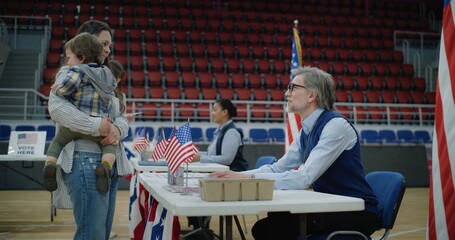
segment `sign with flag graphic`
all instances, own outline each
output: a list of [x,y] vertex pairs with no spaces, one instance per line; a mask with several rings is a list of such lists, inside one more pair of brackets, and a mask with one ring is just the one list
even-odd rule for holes
[[141,153],[145,151],[149,148],[149,139],[148,141],[149,136],[148,133],[145,128],[139,128],[136,133],[136,136],[133,141],[133,149],[139,153]]
[[45,145],[47,132],[45,131],[12,131],[10,137],[8,149],[8,155],[16,155],[37,156],[44,156]]
[[[302,66],[302,55],[301,46],[298,28],[298,21],[296,20],[294,21],[293,34],[292,50],[291,65],[291,72],[290,77],[292,82],[293,76],[292,71]],[[288,113],[286,120],[286,130],[285,147],[285,151],[297,136],[301,128],[302,128],[300,116],[294,113]]]
[[439,60],[438,82],[436,92],[436,100],[433,141],[432,156],[432,172],[430,182],[427,239],[436,240],[455,239],[455,189],[454,185],[455,159],[455,125],[452,123],[455,118],[455,100],[454,96],[455,92],[455,31],[453,13],[455,9],[455,2],[452,0],[445,0],[444,3],[442,29],[441,36]]
[[164,131],[162,127],[160,132],[158,130],[152,141],[152,146],[154,146],[153,154],[152,155],[152,159],[153,161],[157,161],[164,156],[164,154],[168,144],[168,142],[165,138]]
[[164,156],[165,154],[166,161],[168,162],[169,170],[174,174],[182,163],[188,163],[192,161],[194,154],[198,151],[197,147],[193,144],[191,135],[191,131],[189,123],[187,123],[172,133],[167,147]]

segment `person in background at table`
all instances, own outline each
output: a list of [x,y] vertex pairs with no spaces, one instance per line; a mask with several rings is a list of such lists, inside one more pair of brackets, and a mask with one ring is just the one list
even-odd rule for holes
[[236,127],[232,119],[233,117],[237,116],[237,109],[230,100],[226,99],[217,100],[213,105],[213,109],[211,114],[213,122],[214,122],[220,125],[215,131],[213,141],[209,146],[206,154],[198,153],[194,155],[193,162],[199,161],[202,163],[216,163],[228,166],[233,171],[243,171],[248,170],[248,162],[243,157],[243,135]]
[[[91,135],[99,135],[101,127],[109,129],[107,136],[100,143],[109,144],[117,145],[116,160],[113,166],[110,177],[111,181],[109,190],[105,195],[96,190],[96,177],[94,169],[101,161],[101,150],[98,144],[86,139],[78,139],[67,144],[64,148],[57,161],[59,167],[57,177],[58,187],[54,194],[54,203],[61,208],[72,208],[76,226],[75,239],[91,239],[96,240],[109,239],[114,216],[119,176],[125,176],[131,174],[132,170],[125,153],[121,140],[128,135],[128,122],[120,110],[122,103],[116,97],[112,98],[112,107],[109,113],[112,123],[101,119],[92,117],[80,111],[63,97],[58,96],[51,92],[49,98],[49,113],[59,124],[72,130]],[[76,34],[87,32],[95,36],[103,46],[101,61],[104,65],[108,65],[108,58],[112,41],[112,30],[106,23],[95,20],[89,20],[81,25]],[[63,66],[56,75],[56,83],[60,83],[68,70],[68,66]]]
[[[271,165],[265,165],[257,169],[242,172],[222,171],[211,173],[210,176],[221,178],[258,178],[275,180],[274,189],[283,189],[302,190],[312,187],[314,191],[360,198],[365,201],[365,210],[356,212],[315,213],[307,215],[307,233],[312,234],[324,234],[339,230],[354,230],[359,231],[369,236],[379,228],[380,219],[377,199],[370,186],[366,181],[360,154],[359,136],[354,127],[348,120],[336,111],[334,106],[335,96],[334,83],[331,75],[317,68],[311,67],[303,67],[296,70],[292,73],[294,77],[284,93],[287,99],[287,112],[299,114],[302,119],[302,129],[299,137],[294,140],[283,157]],[[252,229],[252,234],[255,239],[297,239],[299,233],[298,216],[287,212],[269,212],[267,217],[256,222]]]
[[[67,66],[70,68],[61,82],[52,86],[52,91],[57,95],[65,98],[80,110],[93,117],[109,118],[108,110],[112,105],[111,100],[114,96],[114,90],[116,87],[116,81],[108,67],[101,65],[100,58],[103,47],[96,37],[88,33],[81,33],[65,43],[65,49],[67,61]],[[51,142],[47,151],[47,158],[44,169],[44,186],[49,191],[55,191],[57,187],[55,171],[57,159],[65,145],[74,139],[85,138],[100,143],[104,136],[108,133],[109,129],[104,129],[104,133],[100,133],[98,137],[83,134],[69,129],[60,125],[56,135]],[[101,162],[95,169],[97,180],[97,189],[102,193],[106,193],[109,188],[110,173],[115,160],[116,145],[100,145],[103,153]]]
[[[123,80],[126,74],[126,72],[123,67],[121,63],[115,60],[110,60],[109,63],[109,67],[113,74],[115,78],[117,83],[117,88],[113,91],[115,92],[115,96],[119,99],[120,102],[122,102],[124,107],[126,107],[126,96],[122,89]],[[128,122],[134,122],[135,120],[135,115],[126,113],[126,108],[121,112],[125,112],[124,116],[128,119]]]
[[[220,126],[215,130],[213,139],[208,148],[206,154],[198,153],[194,155],[193,162],[199,161],[202,163],[216,163],[228,166],[233,171],[243,171],[248,170],[248,162],[243,157],[243,135],[236,127],[232,119],[233,117],[237,116],[237,109],[229,99],[221,99],[215,101],[211,115],[213,122],[217,123]],[[189,224],[196,228],[200,228],[200,222],[206,221],[205,217],[198,218],[196,217],[188,217]]]

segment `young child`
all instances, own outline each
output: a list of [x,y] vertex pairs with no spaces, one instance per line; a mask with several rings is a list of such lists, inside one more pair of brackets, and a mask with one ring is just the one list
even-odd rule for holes
[[[111,106],[111,100],[114,96],[114,90],[116,87],[116,80],[109,68],[105,66],[101,65],[100,58],[103,47],[96,37],[88,33],[82,33],[70,40],[65,45],[65,50],[67,62],[69,69],[64,79],[61,84],[55,84],[52,88],[56,95],[64,97],[80,110],[93,117],[100,117],[105,121],[109,121],[108,111]],[[91,140],[99,144],[102,150],[102,162],[96,166],[95,170],[97,190],[101,193],[105,193],[109,190],[111,171],[115,161],[116,145],[101,145],[101,139],[109,133],[109,129],[100,129],[100,137],[86,135],[79,132],[74,132],[65,127],[59,126],[57,134],[50,144],[47,153],[47,158],[44,169],[44,185],[46,190],[53,191],[57,189],[56,176],[56,162],[58,157],[64,146],[74,139],[82,138]]]

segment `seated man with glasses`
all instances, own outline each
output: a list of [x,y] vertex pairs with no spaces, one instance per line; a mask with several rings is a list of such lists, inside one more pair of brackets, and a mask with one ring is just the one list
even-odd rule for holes
[[[294,140],[283,157],[272,165],[266,165],[256,169],[242,172],[222,171],[209,174],[213,177],[226,178],[258,178],[275,180],[274,189],[286,189],[293,190],[313,188],[314,191],[361,198],[365,201],[365,210],[357,212],[316,213],[307,215],[307,233],[312,234],[325,234],[338,230],[352,230],[359,231],[369,236],[379,228],[380,219],[377,199],[371,188],[365,179],[364,171],[361,159],[359,137],[354,127],[345,117],[336,111],[334,106],[335,96],[334,82],[331,75],[317,68],[311,67],[302,67],[290,73],[294,76],[285,93],[287,100],[287,112],[299,114],[302,119],[302,129],[299,136]],[[252,234],[255,239],[297,239],[299,234],[298,215],[287,212],[270,212],[267,217],[256,222],[252,229]]]

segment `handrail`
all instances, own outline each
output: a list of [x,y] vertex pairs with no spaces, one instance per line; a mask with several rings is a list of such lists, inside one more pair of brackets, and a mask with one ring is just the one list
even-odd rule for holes
[[[433,125],[433,114],[435,106],[430,104],[391,104],[369,103],[351,103],[337,102],[335,105],[341,113],[351,119],[354,124],[384,124],[388,125],[403,124],[424,126]],[[140,121],[151,121],[182,122],[187,121],[188,118],[201,122],[211,122],[210,114],[212,109],[213,100],[150,99],[146,98],[127,98],[127,112],[137,112],[141,111],[145,114],[136,118]],[[4,88],[0,88],[0,108],[7,109],[12,107],[16,108],[24,108],[23,114],[15,116],[9,111],[0,111],[0,119],[14,118],[19,119],[46,119],[49,117],[46,112],[48,98],[34,89]],[[240,101],[234,100],[233,103],[237,106],[239,115],[235,120],[248,123],[255,122],[286,123],[286,102],[282,101]],[[6,92],[17,92],[17,96],[14,99],[27,99],[28,95],[35,96],[36,101],[41,100],[41,104],[36,104],[32,106],[28,106],[25,100],[22,105],[10,106],[3,103],[7,100],[2,99]],[[375,114],[381,114],[386,117],[383,119],[376,119],[367,117]],[[189,111],[191,116],[181,115],[185,111]],[[195,113],[206,113],[203,115],[199,115]],[[13,97],[9,96],[6,98],[10,99]],[[400,114],[401,118],[396,117]],[[371,110],[374,108],[378,110]],[[240,113],[244,114],[242,117]]]

